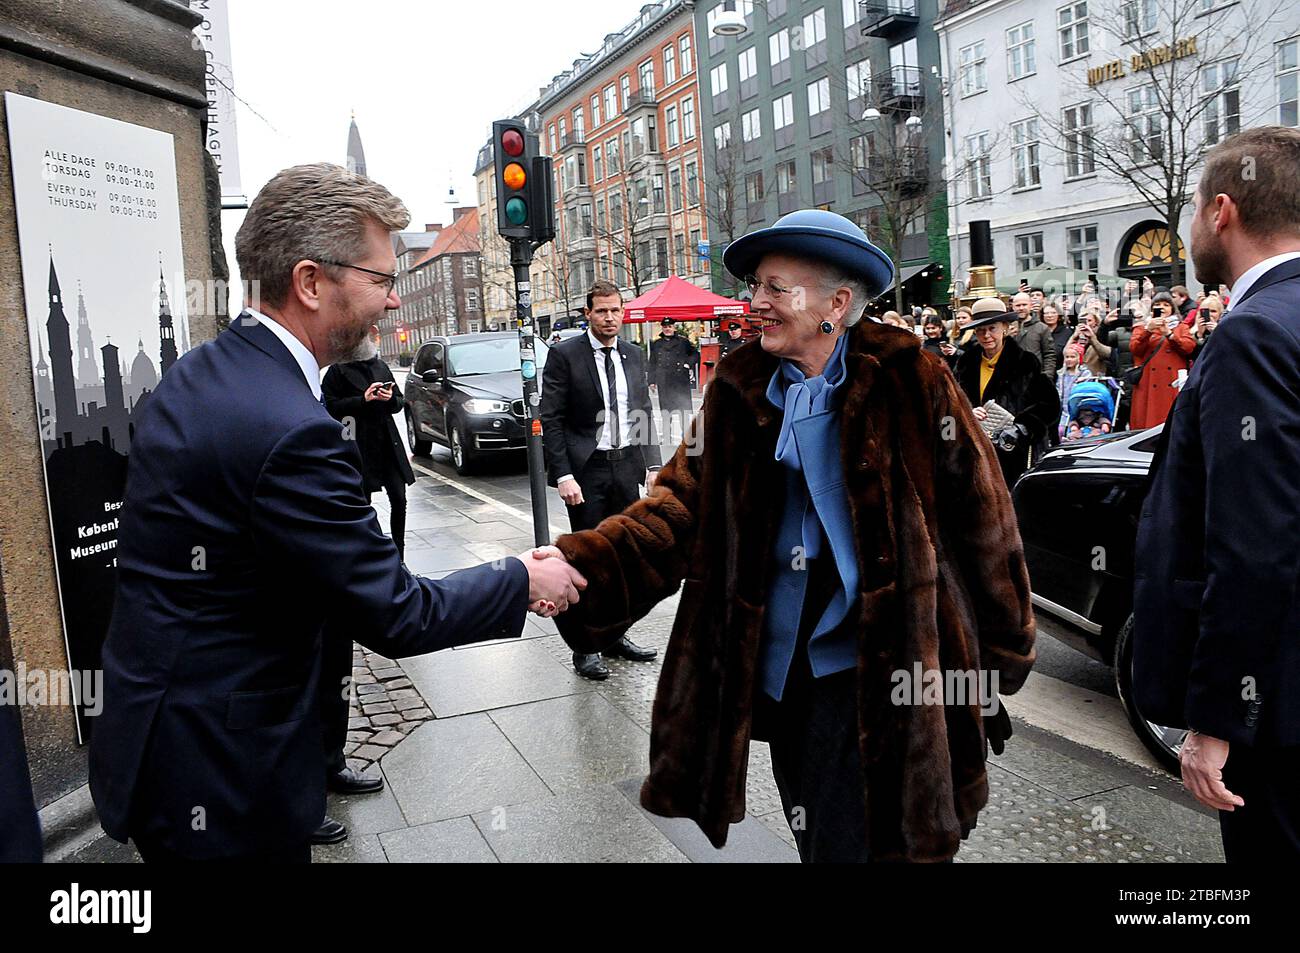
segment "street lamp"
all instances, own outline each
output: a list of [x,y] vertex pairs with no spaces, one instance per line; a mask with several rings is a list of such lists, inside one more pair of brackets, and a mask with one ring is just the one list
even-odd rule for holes
[[876,120],[881,117],[881,113],[875,106],[870,106],[863,112],[862,119],[867,121]]
[[906,119],[904,124],[910,133],[914,134],[918,132],[922,125],[922,121],[920,117],[914,115]]
[[737,11],[735,0],[724,0],[723,9],[714,23],[712,31],[715,35],[725,37],[742,35],[748,28],[744,16]]

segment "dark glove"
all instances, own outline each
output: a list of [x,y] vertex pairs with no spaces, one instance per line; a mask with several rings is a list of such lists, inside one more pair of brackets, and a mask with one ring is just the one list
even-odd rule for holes
[[999,755],[1003,753],[1006,741],[1013,733],[1012,724],[1006,709],[999,699],[997,703],[997,710],[993,714],[984,716],[983,722],[988,745],[994,754]]
[[1024,438],[1028,436],[1028,429],[1022,424],[1014,424],[997,433],[996,444],[1002,451],[1013,451],[1019,446]]

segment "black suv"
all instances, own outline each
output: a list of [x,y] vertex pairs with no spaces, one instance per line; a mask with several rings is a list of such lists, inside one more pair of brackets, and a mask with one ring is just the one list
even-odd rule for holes
[[[522,395],[521,362],[517,332],[490,332],[433,338],[420,346],[405,384],[407,438],[414,455],[427,457],[434,442],[449,447],[457,473],[466,474],[489,453],[526,449],[526,416]],[[535,363],[540,394],[541,375],[549,350],[539,337],[535,342]]]

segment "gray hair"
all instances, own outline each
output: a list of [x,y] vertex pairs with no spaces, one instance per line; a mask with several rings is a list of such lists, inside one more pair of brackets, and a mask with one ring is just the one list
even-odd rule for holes
[[840,287],[848,287],[852,295],[849,307],[843,322],[844,327],[852,327],[860,321],[865,311],[869,297],[866,285],[860,278],[846,273],[833,265],[821,264],[823,291],[832,292]]
[[276,174],[257,194],[235,238],[236,258],[244,285],[257,293],[249,297],[273,306],[282,304],[289,292],[294,266],[304,259],[350,262],[363,254],[366,229],[374,221],[389,231],[401,230],[411,221],[405,205],[380,184],[329,162],[293,166]]

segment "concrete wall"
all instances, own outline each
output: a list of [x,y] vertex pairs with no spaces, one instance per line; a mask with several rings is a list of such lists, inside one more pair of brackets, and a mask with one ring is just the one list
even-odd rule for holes
[[[204,56],[190,33],[201,17],[173,0],[96,0],[92,3],[52,4],[38,0],[6,0],[0,10],[0,89],[168,132],[174,137],[186,279],[210,281],[213,264],[209,224],[212,213],[202,126],[205,111]],[[0,135],[0,313],[4,314],[0,343],[0,531],[0,581],[5,624],[0,626],[0,659],[53,671],[66,666],[34,399],[7,132]],[[21,714],[37,801],[42,806],[85,783],[85,751],[77,745],[72,711],[67,707],[23,707]],[[216,316],[191,310],[191,345],[196,345],[216,335]]]

